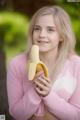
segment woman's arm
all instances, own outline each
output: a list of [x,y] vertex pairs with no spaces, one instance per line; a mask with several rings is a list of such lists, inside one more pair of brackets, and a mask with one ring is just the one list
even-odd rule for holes
[[[80,98],[79,100],[80,92],[80,81],[79,74],[77,74],[75,80],[76,78],[77,84],[76,89],[74,93],[70,99],[70,97],[65,99],[65,98],[61,96],[56,92],[52,89],[50,89],[50,80],[47,80],[45,77],[41,76],[35,80],[35,82],[36,88],[35,88],[39,95],[40,94],[42,97],[43,101],[45,105],[49,111],[50,112],[54,115],[59,119],[64,120],[79,120],[80,118]],[[78,69],[76,73],[79,73],[80,69],[79,71]],[[66,91],[63,92],[65,92],[64,97],[66,93],[66,97],[67,96]]]
[[51,91],[48,95],[49,96],[43,97],[43,100],[48,110],[52,113],[57,117],[62,120],[79,120],[80,119],[80,115],[78,114],[80,114],[80,110],[77,106],[76,108],[75,105],[73,105],[66,101],[62,98],[59,97],[61,96],[58,96],[55,92]]
[[[35,91],[33,87],[28,88],[28,89],[24,94],[23,89],[23,87],[22,83],[21,74],[19,73],[19,69],[16,63],[15,62],[14,60],[13,63],[12,61],[8,68],[7,75],[7,90],[8,94],[9,110],[11,115],[17,120],[28,120],[36,111],[39,106],[39,105],[41,101],[40,97],[38,95]],[[25,86],[28,87],[30,86]]]
[[[52,90],[50,92],[46,97],[43,97],[43,100],[49,111],[58,117],[59,119],[64,120],[80,120],[80,64],[79,65],[77,61],[76,69],[75,67],[74,71],[75,69],[74,74],[77,84],[76,88],[73,94],[69,100],[66,100],[58,95],[57,93]],[[80,61],[78,62],[80,63]]]

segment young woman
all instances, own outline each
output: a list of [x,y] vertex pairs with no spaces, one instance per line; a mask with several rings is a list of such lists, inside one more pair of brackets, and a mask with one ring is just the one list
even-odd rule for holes
[[[72,30],[69,16],[68,15],[65,10],[58,6],[47,6],[49,7],[44,7],[37,11],[33,17],[30,25],[29,34],[29,48],[28,53],[24,53],[15,57],[11,62],[8,67],[7,78],[7,87],[9,106],[9,110],[14,119],[19,120],[33,120],[31,119],[38,120],[80,120],[80,67],[80,58],[75,52],[75,37]],[[28,78],[27,67],[29,59],[30,49],[31,48],[33,44],[35,44],[39,46],[40,59],[47,66],[49,73],[49,78],[46,78],[42,73],[42,71],[38,73],[33,81],[30,81]]]

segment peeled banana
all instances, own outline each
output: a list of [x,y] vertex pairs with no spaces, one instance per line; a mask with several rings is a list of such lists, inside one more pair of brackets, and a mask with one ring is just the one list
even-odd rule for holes
[[46,78],[47,76],[48,78],[48,70],[45,64],[41,61],[40,62],[39,55],[39,47],[37,45],[33,45],[31,49],[30,58],[30,62],[28,72],[28,76],[29,80],[33,80],[35,76],[38,72],[43,71],[43,72]]

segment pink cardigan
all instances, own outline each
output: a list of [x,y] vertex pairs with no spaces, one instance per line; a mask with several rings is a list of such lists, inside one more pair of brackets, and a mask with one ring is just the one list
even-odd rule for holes
[[43,116],[45,112],[44,108],[44,104],[45,105],[49,112],[53,113],[56,116],[61,120],[80,120],[80,57],[76,55],[71,57],[67,60],[66,61],[63,69],[57,79],[53,85],[53,86],[50,93],[45,97],[40,97],[36,92],[34,89],[32,82],[28,80],[27,71],[27,59],[26,54],[22,54],[17,56],[11,61],[11,62],[8,67],[7,74],[7,88],[9,107],[9,111],[12,116],[17,120],[28,120],[34,113],[36,117],[37,116]]

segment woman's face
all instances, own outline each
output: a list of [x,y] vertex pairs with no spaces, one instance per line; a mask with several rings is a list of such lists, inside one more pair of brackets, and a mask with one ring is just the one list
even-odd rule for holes
[[33,37],[32,35],[33,39],[32,37],[33,41],[33,43],[38,45],[41,52],[47,52],[53,50],[58,49],[58,45],[60,40],[59,34],[56,28],[53,17],[52,15],[43,15],[45,16],[40,16],[36,21],[33,32]]

